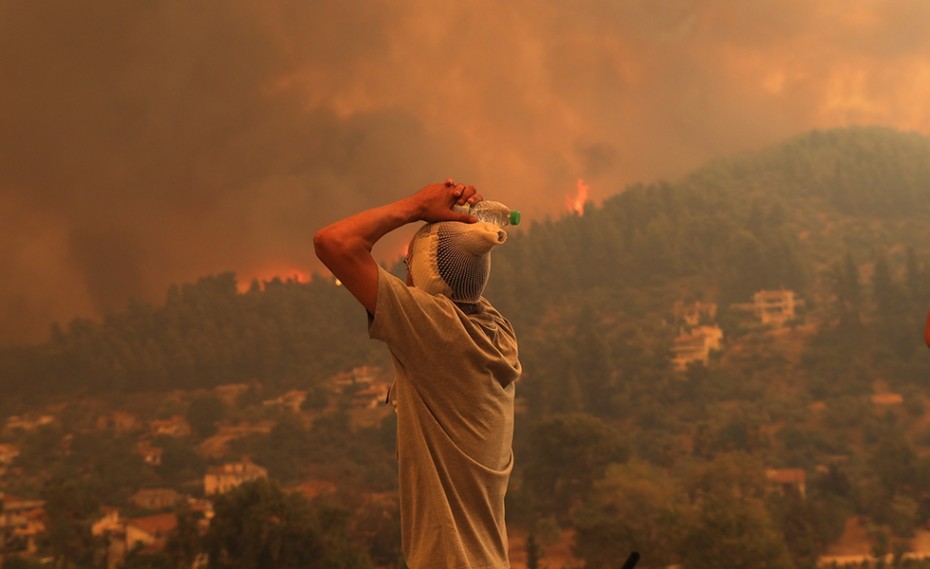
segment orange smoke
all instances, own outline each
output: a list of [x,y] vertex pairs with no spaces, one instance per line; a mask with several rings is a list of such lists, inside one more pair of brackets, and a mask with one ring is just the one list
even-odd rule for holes
[[583,216],[585,204],[588,199],[590,187],[583,179],[578,179],[577,182],[575,196],[566,196],[566,205],[568,210],[574,212],[579,216]]

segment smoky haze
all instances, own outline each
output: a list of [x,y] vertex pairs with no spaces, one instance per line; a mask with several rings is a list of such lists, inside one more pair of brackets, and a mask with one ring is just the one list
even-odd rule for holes
[[[825,0],[685,1],[472,2],[462,5],[411,0],[339,2],[213,0],[145,2],[3,0],[0,13],[0,343],[40,341],[52,323],[121,309],[131,297],[160,302],[168,285],[231,269],[243,279],[319,271],[310,242],[314,230],[341,216],[397,198],[448,175],[474,183],[488,197],[511,203],[529,218],[560,215],[583,178],[595,203],[634,182],[676,177],[714,157],[768,145],[806,130],[853,124],[879,124],[930,133],[930,34],[925,34],[930,5],[923,0],[841,2]],[[382,259],[396,258],[406,237],[394,236],[377,250]]]

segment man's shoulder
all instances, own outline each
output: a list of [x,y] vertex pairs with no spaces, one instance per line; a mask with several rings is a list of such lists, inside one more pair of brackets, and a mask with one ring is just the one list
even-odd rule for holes
[[379,273],[379,288],[377,312],[387,316],[396,316],[400,313],[404,313],[409,317],[418,320],[425,318],[429,320],[444,320],[450,318],[454,318],[456,313],[453,302],[447,297],[440,295],[433,295],[419,288],[408,284],[381,266]]

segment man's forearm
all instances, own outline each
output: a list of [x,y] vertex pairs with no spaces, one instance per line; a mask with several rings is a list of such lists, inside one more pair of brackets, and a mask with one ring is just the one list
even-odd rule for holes
[[374,314],[377,300],[378,266],[371,254],[373,245],[388,233],[413,221],[455,221],[471,223],[477,221],[472,215],[452,211],[451,206],[456,203],[471,203],[482,199],[473,186],[457,185],[448,181],[443,184],[429,184],[412,196],[385,205],[367,210],[338,221],[318,231],[313,238],[316,255],[370,313]]
[[395,202],[361,212],[336,222],[318,231],[314,237],[314,246],[318,257],[328,266],[333,255],[358,254],[370,253],[376,242],[389,232],[419,219],[418,205],[408,197]]
[[374,314],[377,300],[378,266],[371,253],[374,244],[388,233],[402,226],[419,219],[420,212],[419,205],[412,199],[406,198],[389,204],[361,212],[327,226],[316,233],[313,240],[316,255],[365,308],[369,313]]

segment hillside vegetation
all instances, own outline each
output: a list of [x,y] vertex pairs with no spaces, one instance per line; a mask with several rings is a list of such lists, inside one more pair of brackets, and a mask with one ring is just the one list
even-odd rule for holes
[[[837,540],[851,515],[865,519],[876,551],[904,550],[916,530],[930,520],[930,430],[926,408],[930,386],[930,353],[921,341],[930,295],[930,138],[881,128],[849,128],[804,134],[771,148],[714,162],[677,181],[634,185],[578,215],[530,223],[495,252],[492,282],[486,295],[514,322],[526,372],[517,389],[521,407],[509,519],[545,544],[561,527],[575,532],[574,555],[592,567],[607,567],[625,550],[651,552],[647,567],[680,562],[687,568],[714,568],[715,559],[731,559],[733,567],[808,567]],[[0,417],[56,400],[257,382],[271,389],[312,388],[336,373],[367,364],[389,366],[383,347],[367,340],[364,311],[328,277],[318,274],[310,284],[277,281],[254,284],[248,293],[238,294],[234,274],[221,274],[170,289],[159,306],[136,302],[99,322],[78,320],[54,329],[49,343],[0,351]],[[725,340],[707,364],[675,370],[671,350],[676,337],[688,328],[672,313],[675,301],[714,303],[718,312],[705,323],[720,326]],[[796,318],[783,327],[762,326],[737,307],[759,290],[793,290],[803,301]],[[791,468],[806,472],[806,491],[773,492],[764,471]],[[900,395],[891,406],[873,395]]]

